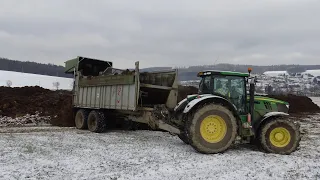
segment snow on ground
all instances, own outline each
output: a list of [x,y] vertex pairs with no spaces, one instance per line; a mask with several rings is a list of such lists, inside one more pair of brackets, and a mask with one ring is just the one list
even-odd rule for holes
[[44,124],[48,125],[50,123],[51,117],[49,116],[40,116],[39,112],[37,112],[33,115],[27,114],[26,115],[14,118],[10,117],[2,116],[0,116],[0,127],[9,126],[19,126],[34,125],[32,126]]
[[301,127],[304,134],[299,150],[290,155],[267,154],[247,145],[238,145],[222,154],[206,155],[198,153],[175,136],[163,132],[141,131],[115,131],[99,134],[77,130],[73,128],[47,127],[38,127],[26,128],[10,127],[0,128],[0,179],[117,179],[216,179],[273,179],[320,179],[320,114],[305,118]]
[[55,82],[60,82],[59,89],[64,89],[68,90],[72,89],[73,83],[73,79],[71,78],[67,78],[52,76],[41,75],[37,74],[23,73],[19,72],[7,71],[0,70],[0,86],[7,86],[7,81],[11,81],[12,84],[11,87],[35,86],[39,86],[48,89],[56,89],[56,87],[52,84]]

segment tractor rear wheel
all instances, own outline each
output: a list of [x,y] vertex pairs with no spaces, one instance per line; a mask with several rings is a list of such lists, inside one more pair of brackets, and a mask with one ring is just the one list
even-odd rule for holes
[[295,151],[298,147],[301,139],[300,135],[299,126],[298,126],[291,121],[287,119],[275,119],[270,121],[263,125],[260,132],[259,137],[260,144],[263,149],[267,152],[269,153],[282,154],[290,154]]
[[75,117],[75,125],[77,129],[87,129],[87,128],[88,112],[89,114],[88,110],[83,109],[79,109],[76,114]]
[[201,153],[209,154],[216,153],[220,153],[226,150],[234,143],[237,133],[237,124],[236,119],[231,111],[227,108],[221,105],[214,104],[210,104],[204,106],[200,108],[194,113],[193,117],[187,120],[186,126],[187,132],[187,136],[189,140],[190,145],[196,150]]
[[181,135],[180,133],[178,136],[185,144],[189,144],[189,141],[187,135],[185,131],[181,131]]
[[106,127],[106,125],[104,113],[94,110],[93,110],[89,113],[88,118],[88,129],[92,132],[100,133],[105,131]]

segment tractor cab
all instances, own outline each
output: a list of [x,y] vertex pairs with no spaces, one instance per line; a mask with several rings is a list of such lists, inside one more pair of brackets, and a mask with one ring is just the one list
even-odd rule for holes
[[201,80],[199,86],[199,94],[210,94],[220,96],[227,99],[235,105],[237,109],[239,114],[244,114],[248,113],[247,110],[247,106],[246,99],[247,95],[246,78],[249,77],[249,73],[230,72],[226,71],[205,71],[197,73]]

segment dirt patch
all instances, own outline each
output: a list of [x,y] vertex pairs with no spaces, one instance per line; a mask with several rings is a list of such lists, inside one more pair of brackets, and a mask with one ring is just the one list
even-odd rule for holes
[[72,97],[72,93],[68,91],[64,91],[60,97],[59,104],[61,104],[57,107],[56,112],[57,116],[51,119],[51,124],[57,126],[75,126],[73,115]]
[[288,95],[269,95],[267,96],[273,98],[288,102],[290,104],[289,113],[299,113],[310,112],[308,113],[320,112],[320,107],[316,104],[308,97],[304,96],[299,96],[290,94]]
[[71,104],[72,100],[72,95],[70,91],[53,91],[39,87],[38,85],[34,87],[20,87],[16,88],[4,87],[0,87],[0,116],[4,116],[8,117],[15,118],[21,117],[27,114],[35,114],[38,112],[39,116],[51,116],[51,122],[53,125],[66,126],[75,126],[72,117],[72,108]]
[[193,86],[181,86],[181,84],[178,88],[178,102],[179,102],[185,98],[188,96],[186,95],[197,94],[198,94],[198,88],[197,88]]

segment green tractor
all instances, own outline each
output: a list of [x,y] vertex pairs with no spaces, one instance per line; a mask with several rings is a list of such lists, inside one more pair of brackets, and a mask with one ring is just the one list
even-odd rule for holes
[[298,122],[292,122],[289,118],[289,104],[283,101],[262,96],[257,96],[254,94],[255,90],[256,78],[250,75],[251,69],[249,68],[247,73],[219,71],[209,71],[199,72],[198,75],[201,79],[199,86],[199,94],[190,95],[186,98],[177,104],[174,110],[174,119],[181,119],[178,121],[172,122],[176,127],[180,127],[180,134],[178,135],[181,140],[190,145],[199,152],[207,154],[216,153],[220,153],[228,149],[235,141],[239,135],[242,143],[253,143],[259,146],[266,152],[280,154],[289,154],[297,150],[301,139],[299,130],[300,126]]

